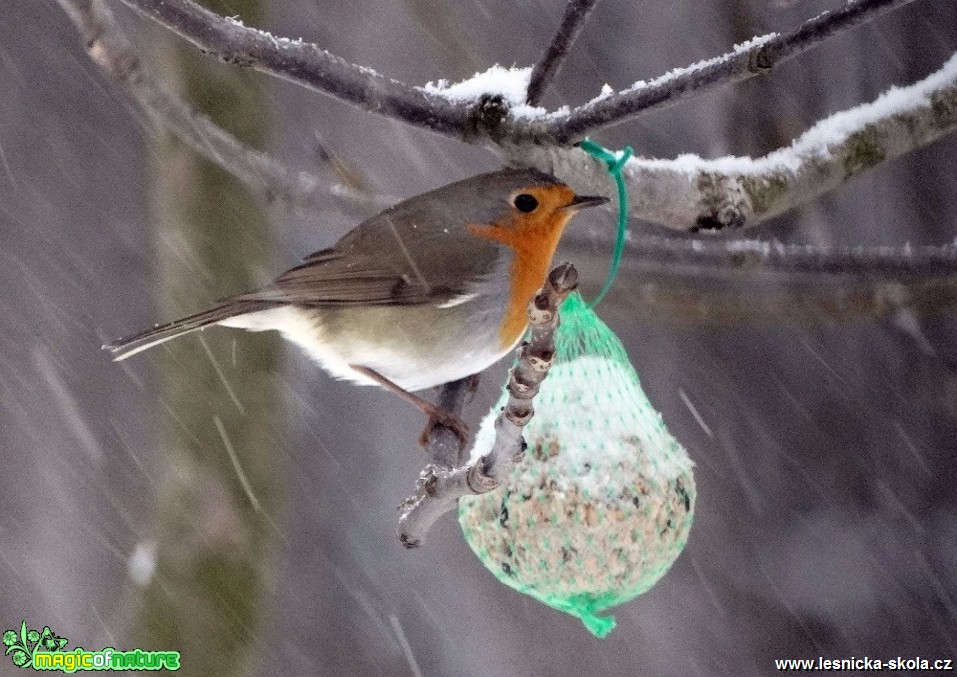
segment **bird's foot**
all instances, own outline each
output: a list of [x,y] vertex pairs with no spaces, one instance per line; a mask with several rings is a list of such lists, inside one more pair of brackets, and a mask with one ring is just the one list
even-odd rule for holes
[[419,438],[419,444],[424,447],[428,447],[430,438],[437,427],[445,427],[455,434],[459,441],[461,449],[465,449],[470,441],[470,430],[467,424],[455,415],[444,409],[434,406],[428,410],[424,409],[429,416],[428,421]]
[[[460,449],[465,450],[471,436],[468,426],[459,418],[450,412],[404,389],[372,369],[359,365],[349,365],[352,369],[374,381],[384,388],[426,413],[429,417],[428,423],[419,438],[419,443],[424,447],[428,446],[428,440],[435,428],[440,425],[446,427],[454,433],[460,442]],[[470,377],[468,388],[473,393],[478,384],[478,374]]]

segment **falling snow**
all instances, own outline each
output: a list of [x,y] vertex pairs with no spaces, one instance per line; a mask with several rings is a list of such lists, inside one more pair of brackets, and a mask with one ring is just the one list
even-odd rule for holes
[[[92,63],[58,2],[4,2],[0,4],[0,618],[1,628],[49,626],[73,647],[132,649],[141,643],[143,623],[163,628],[174,610],[203,619],[208,633],[156,648],[184,651],[184,674],[194,671],[214,632],[232,639],[263,675],[770,675],[774,658],[957,656],[957,325],[950,277],[926,282],[928,302],[880,317],[857,311],[870,276],[765,275],[742,264],[731,270],[630,257],[652,238],[679,239],[699,255],[720,243],[741,263],[754,251],[782,257],[795,248],[909,246],[916,260],[928,245],[957,244],[957,156],[953,134],[758,228],[706,239],[633,222],[622,272],[597,311],[622,339],[653,408],[696,465],[697,511],[685,551],[652,591],[617,609],[618,628],[610,641],[595,641],[574,621],[499,584],[468,550],[453,516],[438,521],[423,549],[407,552],[395,539],[397,506],[413,489],[426,458],[415,443],[426,417],[385,392],[332,380],[295,351],[271,362],[260,358],[263,337],[220,327],[117,366],[99,347],[110,339],[255,286],[330,243],[387,203],[499,166],[497,155],[418,130],[247,70],[233,103],[252,97],[270,120],[262,147],[355,200],[341,211],[326,205],[305,214],[270,202],[262,239],[234,227],[194,239],[158,236],[161,129]],[[525,120],[561,115],[572,106],[667,83],[689,68],[710,67],[772,38],[772,32],[730,49],[730,37],[764,25],[782,33],[808,16],[801,2],[599,3],[540,108],[523,104],[531,70],[561,19],[564,3],[436,3],[275,1],[265,20],[234,16],[232,26],[255,26],[257,41],[295,51],[325,49],[373,74],[422,84],[425,95],[462,103],[497,93]],[[880,117],[927,105],[930,88],[957,81],[957,3],[914,2],[803,54],[759,79],[694,98],[594,134],[609,147],[634,146],[631,169],[663,162],[688,173],[791,169]],[[558,255],[578,265],[586,299],[595,293],[609,266],[609,250],[589,236],[611,227],[611,215],[588,212],[572,223]],[[197,265],[170,308],[165,263],[195,261],[196,247],[226,250],[235,261],[264,260],[231,277]],[[174,72],[148,45],[158,33],[144,17],[123,11],[119,16],[153,76]],[[464,413],[473,430],[498,398],[509,358],[483,376]],[[278,421],[260,420],[250,377],[274,383]],[[244,203],[237,194],[188,207],[239,222]],[[193,155],[179,150],[172,196],[184,203]],[[184,571],[201,571],[208,596],[194,595]],[[186,410],[168,395],[175,384],[196,397]],[[239,594],[221,583],[237,570],[243,578]],[[220,75],[242,71],[204,58]],[[256,454],[241,453],[249,439],[258,439]],[[338,164],[317,148],[317,133]],[[196,83],[167,82],[178,93]],[[176,38],[168,49],[194,49]]]

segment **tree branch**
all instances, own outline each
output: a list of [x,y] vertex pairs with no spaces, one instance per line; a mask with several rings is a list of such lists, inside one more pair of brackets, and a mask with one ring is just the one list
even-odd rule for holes
[[[728,240],[705,237],[691,239],[643,236],[626,247],[617,285],[605,303],[625,305],[631,311],[649,316],[726,322],[861,317],[880,317],[908,308],[937,308],[957,305],[957,241],[943,246],[821,247],[757,240]],[[610,234],[568,235],[562,242],[581,259],[597,242],[611,248],[614,239]],[[580,262],[584,270],[601,268],[598,261],[592,266],[586,257]]]
[[520,461],[524,453],[522,430],[534,414],[533,400],[552,363],[554,352],[554,332],[560,321],[558,310],[564,300],[577,286],[578,273],[570,263],[562,263],[550,272],[546,283],[529,303],[528,312],[531,330],[529,339],[519,347],[517,364],[510,372],[508,387],[509,395],[508,401],[495,422],[495,439],[490,451],[467,464],[453,468],[448,465],[432,463],[424,469],[417,483],[416,493],[402,504],[397,536],[405,547],[412,548],[421,545],[429,529],[441,515],[453,509],[461,496],[486,493],[496,488],[511,472],[516,462]]
[[[815,125],[788,146],[760,158],[734,157],[706,160],[689,154],[672,160],[631,158],[624,167],[631,217],[653,221],[677,230],[736,228],[750,226],[805,203],[885,161],[926,145],[957,129],[957,55],[952,56],[938,71],[909,87],[891,89],[875,101],[833,115]],[[582,151],[554,147],[524,146],[506,150],[510,162],[535,166],[558,176],[583,192],[613,195],[616,188],[604,165]]]
[[545,90],[554,78],[558,75],[571,47],[584,27],[585,21],[599,0],[569,0],[558,31],[542,58],[535,66],[531,74],[530,81],[527,92],[527,103],[532,106],[537,105]]
[[352,64],[312,44],[275,36],[261,30],[244,26],[238,19],[224,18],[189,0],[121,0],[127,5],[166,27],[201,49],[217,56],[225,62],[250,67],[330,95],[354,106],[456,138],[467,138],[470,113],[466,106],[449,103],[399,81],[384,77],[371,69]]
[[[489,111],[488,100],[498,92],[487,92],[468,100],[451,98],[383,76],[370,69],[347,62],[313,44],[278,37],[208,11],[191,0],[121,0],[202,49],[230,63],[247,66],[319,91],[361,108],[467,142],[482,141],[568,145],[592,131],[630,119],[640,113],[722,85],[753,77],[837,34],[864,23],[914,0],[850,0],[843,9],[819,15],[791,33],[755,39],[730,53],[660,77],[650,83],[640,83],[616,95],[604,96],[568,112],[545,115],[545,111],[527,106],[517,115],[499,98]],[[580,25],[569,19],[570,28]]]
[[270,199],[278,199],[293,207],[311,211],[328,208],[331,201],[343,207],[366,206],[370,200],[367,196],[343,186],[328,186],[319,178],[306,172],[295,172],[265,153],[250,148],[177,97],[169,93],[150,77],[134,48],[102,0],[58,0],[80,34],[84,47],[92,59],[117,84],[157,123],[199,154],[235,176],[249,187]]
[[[759,159],[737,158],[706,160],[687,155],[672,161],[632,159],[627,168],[632,216],[653,220],[680,230],[749,226],[810,200],[880,162],[933,141],[957,128],[957,55],[937,73],[912,86],[822,121],[786,148]],[[320,178],[304,172],[294,172],[268,155],[249,148],[154,82],[102,0],[58,0],[77,28],[91,57],[154,119],[209,160],[215,162],[255,189],[303,209],[324,208],[332,198],[342,206],[369,205],[368,197],[343,186],[323,187]],[[603,167],[575,149],[510,148],[513,161],[518,152],[521,164],[533,164],[561,176],[589,192],[611,193],[614,189]],[[791,55],[800,48],[898,6],[904,2],[871,2],[864,0],[806,23],[776,47],[778,54]],[[847,268],[847,275],[874,273],[873,266],[887,266],[885,259],[864,259],[835,250],[803,257],[804,250],[777,246],[782,258],[769,258],[761,265],[776,271],[780,265],[793,265],[798,271],[811,272],[815,261],[834,261]],[[579,0],[572,0],[554,43],[559,41]],[[228,21],[182,0],[170,0],[175,4],[195,7],[207,18]],[[896,250],[887,254],[912,263],[915,256]],[[647,250],[644,243],[640,257],[663,255],[663,250]],[[756,53],[777,43],[767,42],[752,49]],[[735,266],[723,253],[721,265]],[[155,6],[154,0],[126,0]],[[266,36],[233,23],[232,27]],[[671,79],[671,86],[681,82],[680,77]],[[889,95],[898,103],[887,106]],[[746,258],[753,263],[754,250]]]
[[647,111],[676,103],[693,95],[697,95],[718,87],[742,81],[769,72],[776,66],[818,45],[828,38],[870,21],[885,13],[908,4],[914,0],[849,0],[841,9],[823,13],[807,21],[792,32],[781,35],[774,33],[748,41],[729,53],[685,68],[677,69],[648,83],[640,82],[617,94],[601,97],[574,109],[567,116],[553,118],[547,126],[547,135],[560,145],[576,141],[602,128],[621,123]]
[[[957,241],[939,246],[916,246],[830,247],[783,243],[775,240],[729,240],[710,237],[674,238],[651,235],[632,240],[626,247],[623,259],[626,268],[645,271],[686,271],[693,268],[698,273],[738,276],[743,273],[780,274],[803,276],[839,276],[877,281],[924,278],[938,276],[957,276]],[[567,236],[562,242],[575,248],[576,238]],[[607,233],[602,239],[610,248],[614,238]],[[593,248],[597,238],[589,236],[586,243]]]
[[[438,423],[429,434],[426,449],[434,465],[441,467],[452,468],[464,462],[464,446],[456,433],[448,427]],[[437,407],[458,417],[463,407],[467,396],[472,387],[472,377],[458,380],[443,385],[436,403]]]

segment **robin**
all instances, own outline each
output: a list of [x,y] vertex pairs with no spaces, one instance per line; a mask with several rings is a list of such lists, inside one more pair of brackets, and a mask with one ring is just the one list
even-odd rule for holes
[[529,169],[507,169],[475,176],[405,200],[363,222],[328,249],[318,251],[262,289],[227,298],[210,309],[153,328],[104,346],[117,361],[179,336],[216,325],[256,331],[277,330],[308,353],[332,376],[366,385],[379,385],[403,397],[431,415],[425,435],[437,421],[449,425],[462,437],[465,428],[444,411],[411,393],[477,374],[512,351],[527,328],[527,303],[545,280],[555,249],[567,223],[580,209],[608,202],[605,196],[582,196],[549,174]]

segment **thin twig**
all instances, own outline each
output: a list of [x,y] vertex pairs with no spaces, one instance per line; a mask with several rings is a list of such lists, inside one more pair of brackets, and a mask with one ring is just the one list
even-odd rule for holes
[[559,323],[559,306],[577,286],[578,273],[570,263],[562,263],[551,271],[545,284],[529,303],[528,311],[531,330],[529,339],[519,347],[517,364],[510,373],[508,387],[509,399],[495,422],[495,439],[490,451],[469,463],[453,468],[431,464],[424,469],[417,484],[416,493],[402,504],[397,536],[405,547],[412,548],[421,545],[429,529],[440,516],[455,507],[458,498],[466,495],[486,493],[494,489],[510,475],[515,463],[521,459],[525,449],[521,431],[534,414],[533,400],[546,377],[554,356],[554,333]]
[[530,81],[527,91],[527,103],[533,106],[537,105],[547,87],[560,71],[571,47],[584,27],[586,19],[599,0],[569,0],[558,31],[542,58],[534,67],[530,77]]
[[674,104],[693,95],[698,95],[718,87],[742,81],[769,72],[776,66],[820,44],[827,39],[873,20],[885,13],[908,4],[914,0],[849,0],[840,10],[821,13],[787,34],[772,34],[765,39],[753,39],[747,47],[655,79],[650,82],[576,108],[565,117],[558,117],[548,124],[546,135],[559,144],[570,144],[602,128],[621,123],[653,109]]
[[[871,246],[837,247],[781,243],[776,240],[743,239],[735,240],[721,239],[709,236],[681,238],[645,235],[629,239],[623,255],[624,265],[638,272],[673,271],[678,275],[693,269],[698,274],[737,276],[744,274],[808,276],[810,280],[826,276],[882,281],[925,278],[936,276],[957,276],[957,241],[940,246]],[[566,235],[562,243],[572,249],[600,246],[611,247],[615,241],[613,233],[603,232],[584,235]]]
[[[430,432],[427,441],[426,450],[430,457],[433,464],[442,467],[451,468],[460,464],[464,459],[460,458],[464,450],[460,438],[453,430],[441,424],[437,424]],[[473,383],[471,377],[443,384],[436,405],[454,416],[459,416]]]
[[691,324],[698,326],[708,323],[724,326],[762,325],[769,323],[778,328],[794,323],[804,323],[819,326],[822,320],[846,323],[856,320],[894,317],[903,311],[938,312],[957,308],[957,277],[951,276],[878,281],[860,280],[839,284],[823,280],[788,283],[752,276],[730,284],[721,284],[712,280],[710,286],[701,278],[685,278],[682,285],[673,275],[665,283],[648,280],[618,295],[612,290],[603,305],[619,304],[619,310],[639,322]]
[[332,186],[311,174],[292,170],[267,154],[250,148],[154,81],[144,67],[138,55],[103,0],[58,0],[80,34],[84,46],[92,59],[158,124],[202,156],[218,165],[269,199],[278,199],[295,208],[312,211],[328,208],[332,203],[342,207],[368,206],[368,197],[342,186]]
[[[625,250],[618,283],[604,304],[626,308],[626,313],[659,319],[694,321],[735,322],[818,320],[824,318],[883,317],[907,308],[940,308],[957,306],[957,243],[935,246],[828,247],[790,244],[763,240],[726,240],[707,236],[688,239],[646,235],[631,240]],[[596,242],[610,250],[614,237],[601,233],[566,236],[562,244],[577,256],[583,269],[603,269],[598,258],[592,263],[584,252],[595,250]]]
[[[631,158],[623,168],[628,190],[630,216],[655,222],[677,230],[739,228],[753,225],[808,202],[888,160],[921,147],[957,130],[957,55],[953,56],[936,72],[908,87],[893,89],[876,100],[836,114],[817,123],[788,146],[760,158],[732,157],[709,160],[687,155],[674,160]],[[615,186],[604,165],[582,151],[549,146],[525,146],[507,150],[509,160],[553,173],[585,193],[614,194]]]

